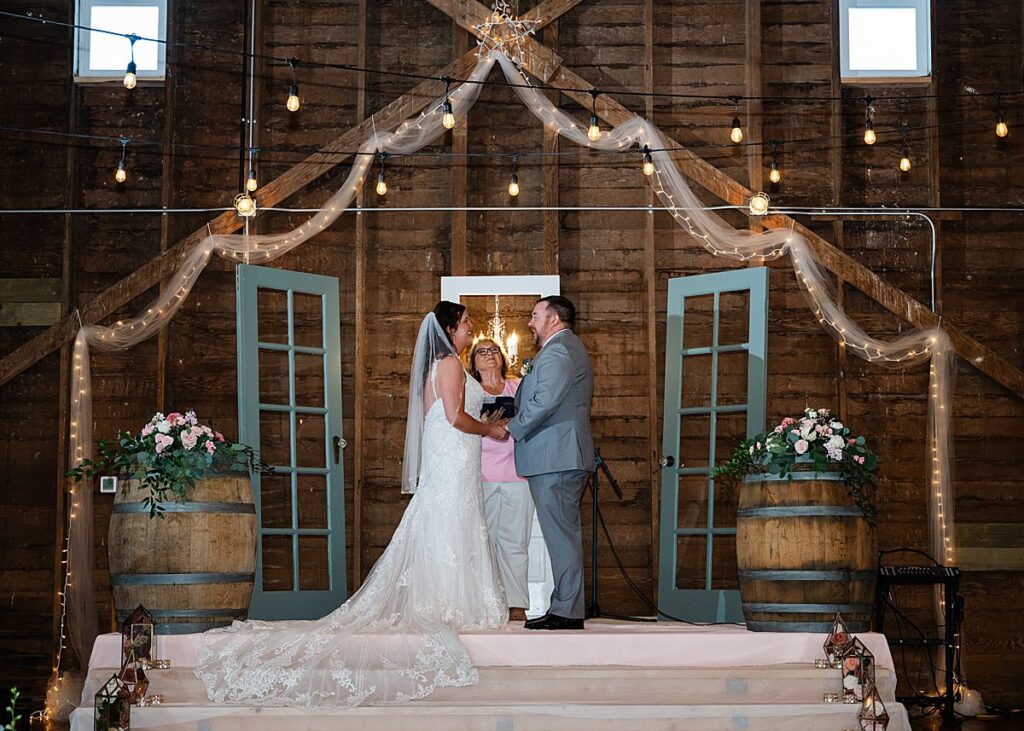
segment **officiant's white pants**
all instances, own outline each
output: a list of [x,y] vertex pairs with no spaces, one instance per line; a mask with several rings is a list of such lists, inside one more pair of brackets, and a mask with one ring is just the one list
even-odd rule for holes
[[534,504],[527,482],[483,482],[486,521],[490,539],[509,607],[527,608],[531,607],[528,580],[528,546],[531,538]]

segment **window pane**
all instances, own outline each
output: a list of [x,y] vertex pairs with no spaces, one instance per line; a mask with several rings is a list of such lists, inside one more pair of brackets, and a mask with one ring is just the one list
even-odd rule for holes
[[[161,38],[163,34],[160,25],[160,7],[155,5],[150,7],[128,6],[101,6],[91,8],[90,27],[149,38]],[[131,44],[127,38],[90,30],[89,35],[89,70],[124,70],[131,58]],[[158,71],[158,44],[151,41],[137,41],[133,50],[138,71]]]
[[849,63],[851,71],[913,71],[917,69],[917,10],[913,8],[849,8],[848,15],[849,43]]

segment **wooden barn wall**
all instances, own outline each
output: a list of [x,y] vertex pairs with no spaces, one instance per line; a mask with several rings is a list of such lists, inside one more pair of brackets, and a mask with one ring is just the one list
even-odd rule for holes
[[[556,261],[564,294],[574,299],[597,374],[594,435],[625,493],[620,502],[606,490],[601,505],[625,568],[647,595],[655,590],[667,280],[745,265],[711,256],[664,213],[515,210],[531,206],[645,205],[651,200],[635,155],[592,154],[563,141],[554,145],[510,89],[487,85],[465,121],[420,155],[389,160],[387,198],[364,192],[365,203],[385,211],[351,214],[273,266],[338,277],[341,307],[349,588],[357,586],[387,544],[407,502],[398,495],[409,359],[419,319],[435,303],[442,275],[549,274]],[[1021,206],[1021,101],[1007,97],[1012,135],[994,140],[994,102],[987,98],[886,103],[888,96],[1019,88],[1023,18],[1019,3],[967,0],[936,7],[936,72],[932,85],[877,89],[836,83],[834,3],[829,0],[622,0],[586,0],[541,33],[571,68],[600,88],[651,88],[682,94],[799,97],[797,103],[745,102],[737,109],[749,140],[778,140],[783,183],[767,184],[768,149],[761,165],[749,150],[726,144],[734,105],[725,99],[615,97],[733,178],[785,205]],[[171,48],[165,84],[73,86],[69,80],[71,53],[66,30],[11,22],[0,45],[1,99],[10,126],[173,141],[176,148],[129,146],[129,183],[113,184],[118,144],[63,143],[1,131],[0,207],[214,207],[224,205],[239,182],[241,59],[193,49]],[[844,353],[812,319],[787,260],[770,266],[768,418],[829,404],[872,442],[883,457],[878,495],[880,548],[926,547],[925,369],[885,370]],[[54,648],[54,589],[63,511],[60,453],[67,437],[59,397],[64,354],[54,353],[0,388],[0,588],[0,684],[19,684],[38,702]],[[157,409],[194,409],[237,434],[234,267],[215,259],[166,333],[125,353],[96,353],[92,364],[96,437],[139,426]],[[469,36],[424,0],[257,4],[256,45],[277,56],[431,74],[470,48]],[[0,216],[0,278],[56,279],[69,312],[210,220],[206,213],[168,215]],[[937,221],[938,304],[943,315],[1017,367],[1023,367],[1020,215],[978,212]],[[414,86],[412,79],[346,70],[297,69],[304,107],[294,116],[283,108],[290,72],[284,65],[261,62],[255,85],[259,179],[267,182]],[[1024,401],[959,360],[955,405],[957,520],[964,527],[1024,522],[1019,450],[1008,449],[1007,436],[1024,431]],[[965,673],[990,703],[1019,705],[1023,699],[1008,653],[1024,649],[1022,574],[1003,570],[966,572]],[[921,303],[929,302],[930,230],[922,221],[799,219]],[[170,37],[207,46],[241,49],[244,3],[172,2]],[[896,172],[898,144],[890,134],[870,148],[859,142],[865,94],[877,96],[876,128],[941,124],[909,134],[914,167],[908,176]],[[600,556],[603,609],[633,613],[649,611],[621,576],[602,538]],[[908,326],[850,286],[836,281],[846,309],[876,335],[892,336]],[[110,498],[97,495],[95,584],[103,626],[110,622],[105,536]],[[523,192],[508,211],[387,213],[388,207],[502,206],[514,151]],[[343,182],[349,160],[283,202],[286,207],[316,207]],[[253,230],[278,231],[298,225],[305,213],[264,212]],[[39,327],[0,326],[0,356],[42,331]],[[71,18],[68,0],[48,0],[33,7],[45,16]],[[927,624],[927,597],[907,594],[906,609]],[[154,288],[110,318],[134,314],[156,294]],[[557,102],[585,120],[589,111],[556,94]],[[430,154],[453,149],[472,154],[451,159]],[[745,217],[725,212],[730,223],[746,225]],[[706,204],[721,203],[697,187]],[[547,145],[557,156],[533,155]]]

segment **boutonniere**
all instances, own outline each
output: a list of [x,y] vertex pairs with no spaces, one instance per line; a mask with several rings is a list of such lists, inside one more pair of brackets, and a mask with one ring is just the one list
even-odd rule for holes
[[533,359],[525,359],[522,364],[520,371],[522,376],[524,377],[530,373],[532,369],[533,365]]

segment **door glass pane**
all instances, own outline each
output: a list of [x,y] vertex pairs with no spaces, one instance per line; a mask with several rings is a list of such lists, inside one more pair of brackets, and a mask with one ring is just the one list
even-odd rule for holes
[[261,455],[264,461],[273,466],[291,466],[290,421],[290,416],[288,412],[260,411],[260,439]]
[[293,292],[294,344],[298,346],[315,347],[323,347],[322,297],[317,295]]
[[682,358],[682,395],[681,404],[682,408],[705,407],[711,405],[711,383],[712,355],[690,355]]
[[706,562],[707,540],[706,535],[677,536],[676,588],[684,590],[704,590],[706,585]]
[[320,415],[296,414],[296,435],[297,467],[316,467],[321,468],[326,466],[325,418]]
[[264,591],[289,591],[293,589],[293,569],[292,536],[262,536],[262,547],[263,571],[262,582]]
[[324,356],[319,354],[295,353],[295,391],[296,405],[310,407],[321,407],[325,406],[324,397]]
[[298,505],[298,527],[305,529],[324,529],[328,527],[327,516],[327,487],[326,476],[318,475],[299,474],[297,491]]
[[302,536],[298,537],[299,545],[299,590],[325,590],[330,588],[329,577],[328,546],[328,538],[324,536]]
[[680,475],[679,482],[677,527],[682,528],[703,528],[707,526],[707,518],[708,504],[707,499],[708,479],[706,475],[701,474],[697,475]]
[[679,467],[707,467],[710,448],[709,442],[710,428],[710,417],[706,415],[685,415],[680,418],[680,442],[677,461]]
[[260,476],[260,504],[262,527],[267,528],[292,528],[292,484],[291,475],[285,474],[265,474]]
[[279,405],[289,405],[289,355],[287,351],[268,350],[260,349],[259,354],[259,397],[261,403]]
[[738,580],[736,556],[736,535],[715,535],[712,540],[713,560],[713,569],[711,581],[711,589],[738,590]]
[[285,291],[260,288],[257,293],[257,317],[258,341],[284,344],[288,343],[287,306],[287,295]]
[[747,342],[749,325],[749,290],[726,292],[721,293],[719,299],[719,326],[718,339],[719,345],[727,345],[743,343]]
[[709,347],[713,344],[714,322],[714,294],[687,296],[683,302],[684,308],[682,343],[682,348],[687,349],[702,347]]
[[717,398],[717,405],[734,405],[746,403],[747,395],[749,354],[745,351],[738,351],[718,353],[718,374],[716,394]]

